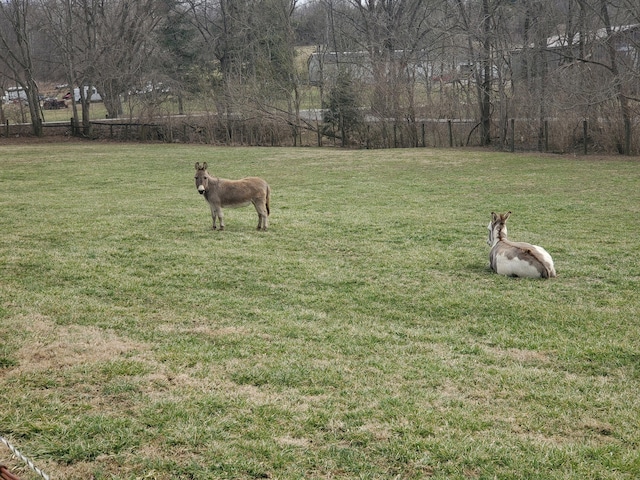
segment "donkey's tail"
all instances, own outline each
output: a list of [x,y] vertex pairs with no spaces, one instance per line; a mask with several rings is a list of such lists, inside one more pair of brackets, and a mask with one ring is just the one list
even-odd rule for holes
[[542,278],[551,278],[556,277],[556,273],[554,265],[552,260],[545,258],[545,256],[539,252],[538,248],[542,247],[538,247],[536,248],[532,248],[527,251],[532,255],[532,257],[539,262],[540,266],[540,272]]
[[270,213],[270,194],[271,190],[268,184],[267,186],[266,203],[267,214],[269,217]]

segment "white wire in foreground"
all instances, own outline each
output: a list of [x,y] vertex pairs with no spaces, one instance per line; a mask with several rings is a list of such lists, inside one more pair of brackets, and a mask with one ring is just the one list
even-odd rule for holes
[[22,461],[32,470],[41,477],[46,480],[50,480],[49,476],[37,467],[35,465],[29,458],[25,456],[15,447],[7,441],[4,437],[0,436],[0,442],[4,443],[14,455]]

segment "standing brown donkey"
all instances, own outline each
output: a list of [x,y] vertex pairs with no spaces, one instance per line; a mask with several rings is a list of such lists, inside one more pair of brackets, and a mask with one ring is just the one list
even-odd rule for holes
[[219,220],[220,230],[224,230],[224,223],[222,207],[236,207],[245,206],[252,202],[259,216],[257,230],[267,230],[270,211],[270,188],[266,181],[258,177],[248,177],[238,180],[230,180],[211,176],[207,171],[207,163],[200,164],[195,162],[195,182],[198,192],[203,195],[210,205],[213,221],[213,229],[216,230],[216,216]]

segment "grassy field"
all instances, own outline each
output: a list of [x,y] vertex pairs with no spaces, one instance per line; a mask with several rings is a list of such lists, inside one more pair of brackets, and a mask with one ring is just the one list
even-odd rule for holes
[[[58,144],[0,145],[0,432],[54,479],[424,479],[637,479],[640,472],[640,161],[627,158],[581,158],[433,149],[362,151],[324,149],[224,148],[178,145],[129,145],[75,142]],[[209,209],[193,185],[194,162],[208,161],[210,172],[227,178],[262,175],[272,186],[271,226],[268,232],[256,232],[257,216],[252,207],[225,211],[226,231],[212,232]],[[514,211],[508,225],[511,239],[541,244],[553,255],[559,278],[546,281],[504,278],[489,271],[486,238],[490,211]],[[26,479],[36,478],[0,444],[0,460]]]

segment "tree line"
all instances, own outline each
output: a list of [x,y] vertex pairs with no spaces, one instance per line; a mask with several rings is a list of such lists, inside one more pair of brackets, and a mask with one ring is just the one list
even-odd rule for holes
[[[387,139],[398,126],[418,144],[419,126],[424,119],[468,119],[479,145],[507,143],[511,118],[526,126],[522,134],[534,139],[541,149],[548,119],[561,118],[569,138],[586,118],[595,127],[591,141],[600,144],[602,149],[629,153],[633,148],[630,132],[637,125],[640,107],[640,4],[635,0],[140,0],[0,0],[0,87],[18,86],[24,89],[34,134],[41,135],[43,120],[38,87],[42,82],[64,83],[79,88],[80,103],[72,102],[73,117],[88,133],[90,101],[83,86],[96,86],[110,118],[120,117],[133,102],[138,102],[138,115],[154,115],[162,111],[161,103],[170,97],[181,114],[196,109],[221,118],[250,119],[285,124],[295,138],[301,129],[314,129],[345,144],[362,144],[367,124],[378,121],[380,136]],[[303,113],[311,106],[323,107],[317,122]]]

